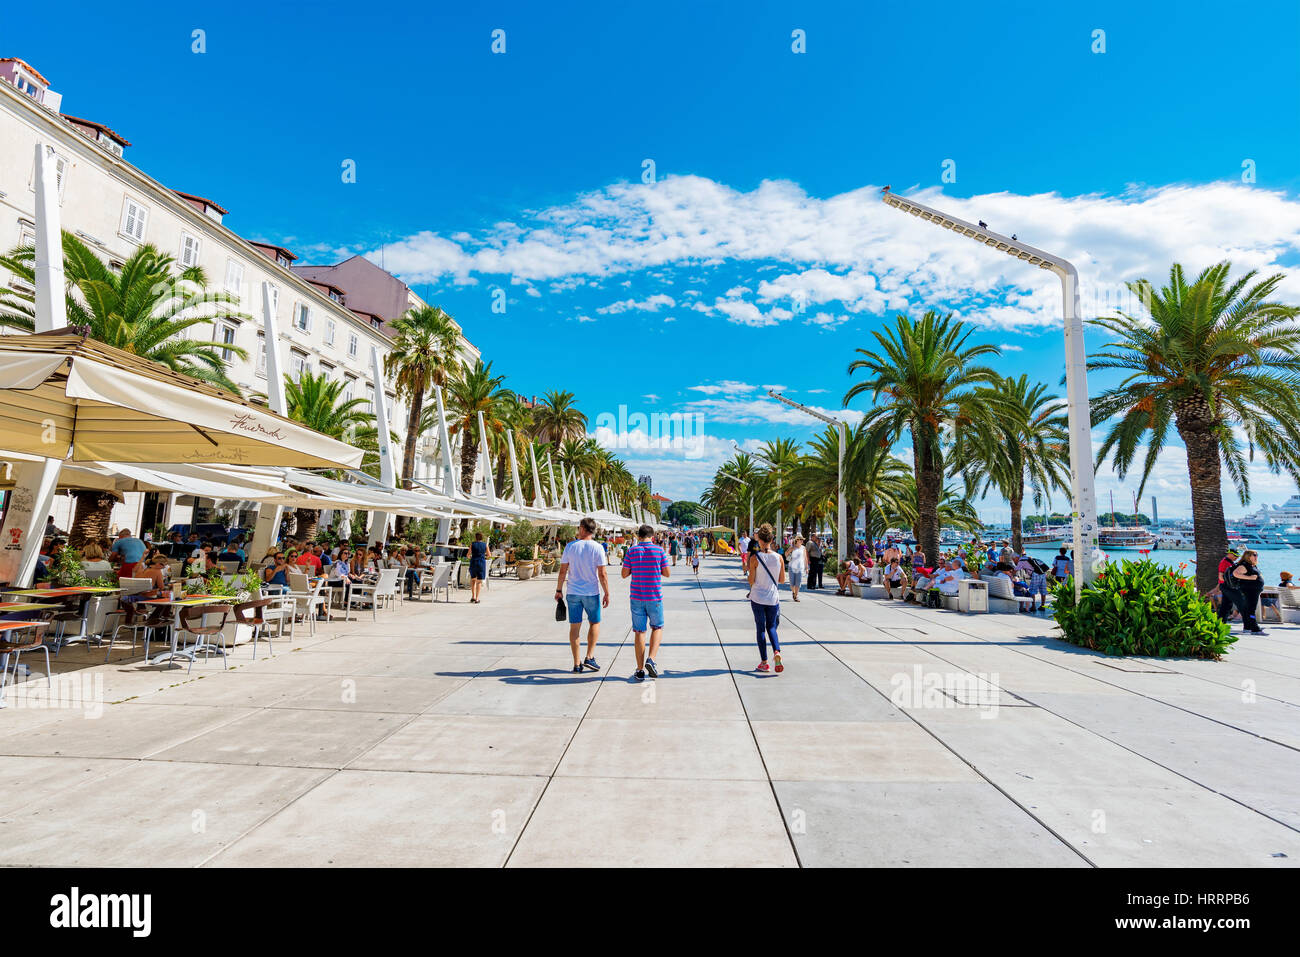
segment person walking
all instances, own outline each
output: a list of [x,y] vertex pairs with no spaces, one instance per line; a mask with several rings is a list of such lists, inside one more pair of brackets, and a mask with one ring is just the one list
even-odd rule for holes
[[807,569],[807,550],[804,546],[802,537],[796,536],[789,554],[788,564],[789,578],[793,601],[799,602],[799,591],[802,581]]
[[488,543],[484,541],[483,532],[475,532],[475,541],[471,543],[469,567],[471,582],[471,603],[480,603],[480,597],[482,588],[487,576]]
[[1239,561],[1232,567],[1231,577],[1237,588],[1244,631],[1261,636],[1267,634],[1258,624],[1256,617],[1261,592],[1265,582],[1256,565],[1257,553],[1253,550],[1247,549],[1243,552]]
[[679,542],[677,536],[673,535],[670,539],[669,546],[672,559],[672,565],[676,566],[678,561],[679,551]]
[[749,566],[748,577],[750,587],[749,598],[756,628],[756,639],[761,661],[755,670],[762,672],[769,672],[767,641],[771,643],[773,655],[773,668],[778,673],[783,671],[778,633],[780,610],[778,585],[786,580],[785,566],[782,557],[772,550],[774,535],[771,525],[764,523],[758,531],[756,537],[760,547]]
[[[594,655],[599,635],[602,608],[608,608],[610,597],[606,568],[607,560],[604,548],[593,538],[596,528],[595,520],[585,516],[580,522],[576,539],[567,544],[561,556],[555,596],[557,601],[565,597],[568,609],[569,637],[574,664],[572,673],[581,673],[585,670],[600,671]],[[586,658],[580,658],[579,641],[584,613],[588,621]],[[566,597],[564,589],[567,580],[569,586]]]
[[822,587],[822,577],[824,566],[824,554],[822,545],[815,533],[810,538],[806,549],[808,560],[808,590],[815,590]]
[[701,556],[701,551],[698,549],[691,551],[690,560],[694,574],[698,578]]
[[[634,681],[643,682],[647,676],[658,678],[659,672],[655,660],[662,640],[664,621],[662,601],[661,578],[669,578],[670,572],[667,556],[661,547],[652,541],[653,530],[650,526],[642,524],[637,531],[638,542],[625,553],[620,577],[630,578],[630,604],[636,661]],[[649,653],[644,641],[647,624],[650,631]]]
[[1219,617],[1226,622],[1230,622],[1235,611],[1241,607],[1242,599],[1238,585],[1231,575],[1231,571],[1239,559],[1237,549],[1229,548],[1227,554],[1220,562],[1218,566],[1218,576],[1220,596],[1218,611]]

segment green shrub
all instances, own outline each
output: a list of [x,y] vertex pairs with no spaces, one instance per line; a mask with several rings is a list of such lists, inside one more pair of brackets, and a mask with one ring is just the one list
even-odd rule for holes
[[1220,658],[1237,638],[1215,612],[1210,603],[1197,592],[1193,580],[1184,576],[1185,564],[1175,571],[1147,560],[1112,563],[1084,591],[1076,603],[1073,577],[1054,587],[1054,615],[1066,641],[1110,655],[1134,655],[1164,657]]

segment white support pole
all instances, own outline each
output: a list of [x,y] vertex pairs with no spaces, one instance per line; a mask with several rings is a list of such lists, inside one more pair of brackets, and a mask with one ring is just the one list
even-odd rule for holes
[[480,461],[483,472],[484,493],[489,503],[497,501],[488,439],[483,414],[480,410],[477,415],[479,429]]
[[847,494],[844,487],[843,474],[845,449],[847,441],[847,426],[841,419],[838,429],[839,433],[837,475],[837,554],[840,564],[844,562],[848,554],[849,544],[847,528]]
[[516,450],[513,439],[513,431],[506,431],[506,436],[512,484],[512,497],[516,505],[524,506],[525,502],[520,482],[520,476],[517,464]]
[[[268,403],[273,412],[287,417],[288,413],[277,319],[273,305],[270,283],[263,282],[261,286]],[[257,510],[257,516],[250,547],[250,557],[260,561],[271,549],[278,538],[284,511],[282,506],[260,504]]]
[[[14,483],[7,495],[3,518],[0,522],[0,581],[23,587],[31,585],[40,551],[46,519],[52,506],[61,468],[69,448],[50,448],[51,455],[39,461],[12,464],[10,476]],[[52,149],[39,142],[35,146],[36,234],[35,259],[35,332],[42,333],[66,327],[66,290],[63,265],[62,238],[58,200],[57,165]]]
[[11,474],[14,484],[6,496],[6,505],[0,529],[0,581],[21,588],[31,587],[41,546],[46,519],[51,511],[63,460],[53,457],[34,462],[13,463]]
[[[456,484],[454,463],[442,394],[440,386],[435,386],[434,391],[438,423],[438,433],[442,471],[442,492],[453,501],[461,497],[459,489]],[[445,545],[449,542],[451,519],[443,518],[439,520],[436,544]]]
[[542,492],[542,484],[536,458],[534,444],[529,440],[528,447],[529,457],[534,493],[532,506],[536,508],[546,508],[547,504]]
[[[385,397],[384,380],[377,346],[371,346],[371,355],[372,373],[374,380],[374,407],[380,470],[380,480],[385,488],[395,488],[395,472]],[[370,523],[367,535],[369,542],[384,542],[387,537],[390,516],[388,512],[375,510],[370,513]]]
[[554,464],[550,453],[548,451],[547,458],[551,498],[550,500],[555,507],[560,507],[561,499],[558,494],[556,485]]
[[35,148],[36,233],[35,250],[35,332],[42,333],[66,327],[66,298],[57,174],[57,161],[52,148],[39,141]]
[[1080,596],[1083,587],[1094,580],[1093,553],[1099,549],[1099,536],[1096,519],[1095,478],[1092,463],[1091,424],[1086,365],[1087,358],[1083,324],[1079,308],[1078,275],[1072,264],[1064,263],[1063,268],[1054,269],[1062,283],[1065,336],[1067,392],[1067,415],[1070,438],[1071,485],[1074,502],[1073,515],[1074,573],[1076,597]]

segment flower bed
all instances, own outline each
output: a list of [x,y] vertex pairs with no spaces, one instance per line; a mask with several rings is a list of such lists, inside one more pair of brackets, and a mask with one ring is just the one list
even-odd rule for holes
[[1219,659],[1238,638],[1232,634],[1229,625],[1220,619],[1208,601],[1198,593],[1193,580],[1185,577],[1186,563],[1176,571],[1145,559],[1109,565],[1075,602],[1073,577],[1054,587],[1054,614],[1066,641],[1110,655],[1128,655]]

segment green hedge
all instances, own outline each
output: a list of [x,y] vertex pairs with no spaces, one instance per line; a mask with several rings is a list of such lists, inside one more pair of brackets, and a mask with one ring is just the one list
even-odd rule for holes
[[1185,576],[1185,564],[1175,571],[1147,560],[1112,563],[1084,591],[1076,603],[1073,577],[1054,587],[1054,618],[1060,626],[1066,641],[1110,655],[1132,655],[1162,657],[1220,658],[1237,639],[1231,632],[1229,625],[1220,619],[1209,602],[1198,593],[1193,580]]

